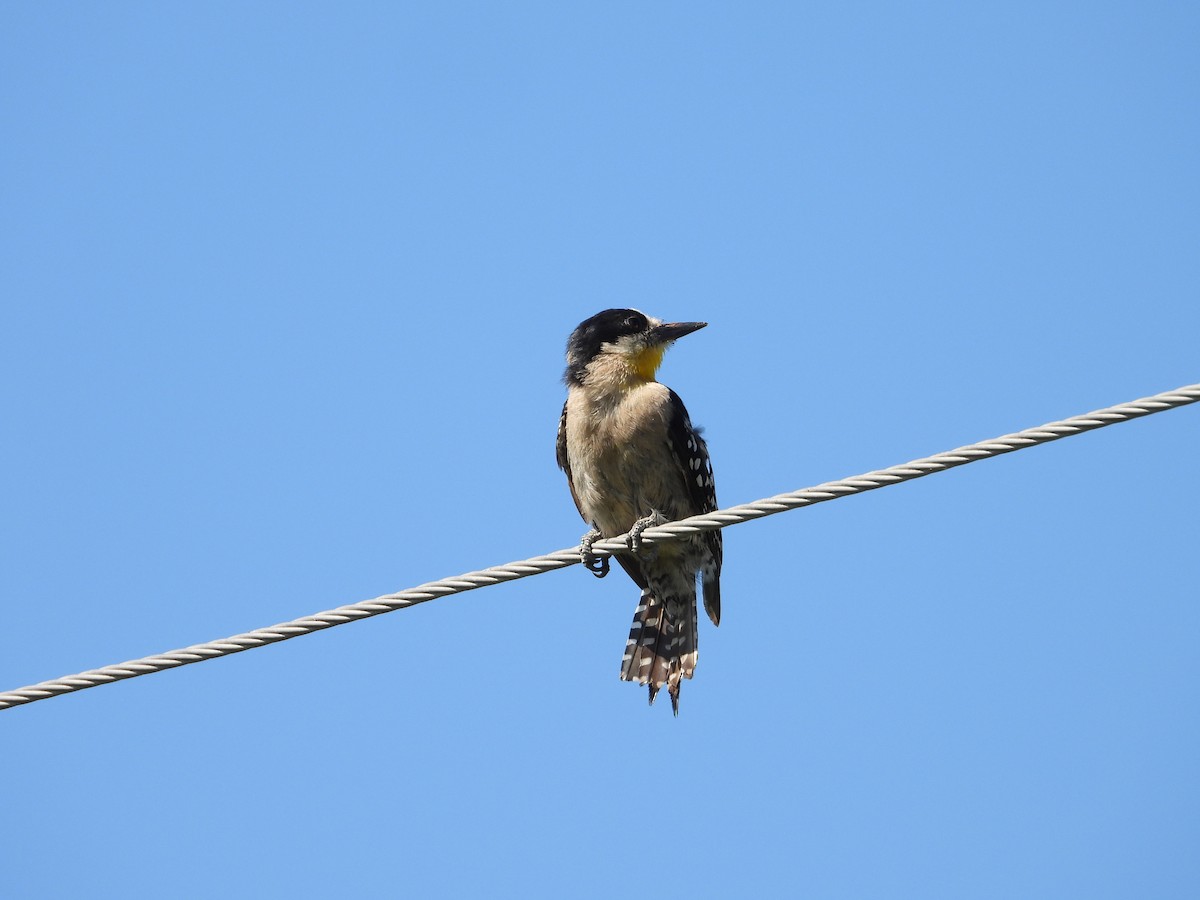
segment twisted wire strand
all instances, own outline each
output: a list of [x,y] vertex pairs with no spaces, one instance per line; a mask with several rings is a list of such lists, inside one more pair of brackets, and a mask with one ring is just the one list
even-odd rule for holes
[[[225,656],[411,606],[438,598],[579,564],[579,549],[575,547],[427,583],[416,587],[230,637],[79,673],[0,693],[0,710],[158,671]],[[970,463],[1200,401],[1200,383],[973,444],[897,465],[646,529],[641,540],[650,545],[904,482]],[[627,548],[627,535],[595,542],[592,549],[596,557],[606,557]]]

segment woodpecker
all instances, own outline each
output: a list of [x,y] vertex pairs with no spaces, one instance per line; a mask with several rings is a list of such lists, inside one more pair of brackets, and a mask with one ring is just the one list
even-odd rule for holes
[[654,379],[666,350],[677,339],[707,326],[704,322],[667,323],[634,309],[607,309],[580,323],[567,342],[565,380],[568,391],[557,433],[557,462],[566,474],[571,494],[582,518],[591,528],[580,544],[583,561],[598,577],[607,573],[607,559],[597,566],[589,550],[595,540],[631,533],[630,551],[616,554],[617,561],[641,590],[620,672],[620,679],[648,685],[651,705],[659,689],[666,684],[676,716],[682,678],[692,679],[697,660],[697,575],[702,581],[705,610],[715,626],[719,624],[722,539],[719,529],[642,549],[639,539],[645,528],[718,509],[708,449],[677,393]]

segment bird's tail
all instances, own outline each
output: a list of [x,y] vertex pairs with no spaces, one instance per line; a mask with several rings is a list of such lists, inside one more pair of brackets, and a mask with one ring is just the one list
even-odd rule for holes
[[659,689],[667,685],[673,709],[677,716],[681,679],[693,677],[697,661],[697,631],[696,598],[694,586],[690,592],[657,590],[652,586],[643,590],[634,618],[623,659],[620,677],[625,680],[648,685],[651,705]]

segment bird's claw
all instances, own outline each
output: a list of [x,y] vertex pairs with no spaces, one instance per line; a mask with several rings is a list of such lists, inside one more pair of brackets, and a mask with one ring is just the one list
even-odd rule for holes
[[608,557],[596,557],[592,551],[592,546],[595,541],[603,537],[602,533],[597,530],[591,530],[581,538],[580,553],[582,565],[597,578],[604,578],[610,572],[610,561]]
[[[643,554],[642,539],[643,532],[649,528],[664,524],[668,521],[656,510],[649,515],[636,521],[629,531],[628,543],[631,550],[637,554]],[[652,550],[655,548],[651,547],[646,549]]]

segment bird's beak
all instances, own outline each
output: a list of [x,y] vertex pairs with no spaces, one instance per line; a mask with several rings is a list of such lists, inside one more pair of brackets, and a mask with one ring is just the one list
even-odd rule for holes
[[706,327],[707,322],[682,322],[680,323],[662,323],[652,328],[649,333],[650,340],[656,344],[666,344]]

